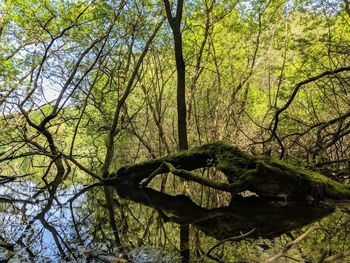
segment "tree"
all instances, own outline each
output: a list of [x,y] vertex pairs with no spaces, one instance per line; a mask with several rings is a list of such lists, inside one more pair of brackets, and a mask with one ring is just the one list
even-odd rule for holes
[[[169,0],[164,0],[164,4],[168,22],[172,30],[174,42],[174,47],[176,64],[177,76],[177,95],[178,135],[178,146],[179,150],[187,150],[188,148],[187,132],[186,103],[186,77],[185,62],[183,56],[182,38],[181,27],[181,19],[182,19],[184,0],[178,0],[176,7],[176,13],[173,17]],[[181,253],[184,262],[189,262],[189,225],[181,225],[180,228],[180,245]]]
[[182,0],[178,0],[176,7],[176,13],[173,17],[171,6],[169,0],[164,0],[164,4],[168,22],[172,30],[174,42],[174,48],[176,64],[177,76],[177,96],[178,132],[178,144],[179,150],[184,150],[188,149],[187,130],[186,107],[186,91],[186,79],[185,62],[183,56],[182,36],[181,29],[181,22],[182,18],[184,1]]

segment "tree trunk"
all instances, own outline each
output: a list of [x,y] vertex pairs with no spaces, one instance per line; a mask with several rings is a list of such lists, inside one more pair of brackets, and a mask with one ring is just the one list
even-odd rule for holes
[[186,83],[185,78],[185,63],[183,58],[182,45],[182,38],[180,28],[179,26],[176,30],[173,30],[173,33],[175,45],[175,53],[177,73],[177,101],[178,123],[178,130],[179,150],[188,150],[187,131],[186,107],[185,88]]
[[188,150],[187,131],[186,108],[185,87],[186,83],[185,78],[185,64],[183,56],[181,24],[183,8],[183,0],[178,0],[177,3],[176,13],[175,17],[173,17],[170,4],[168,0],[164,0],[164,4],[168,22],[171,28],[173,33],[174,45],[175,58],[176,62],[177,78],[177,103],[178,125],[178,146],[179,150]]
[[[186,83],[185,74],[185,63],[183,58],[182,41],[181,27],[181,23],[183,8],[183,0],[177,0],[177,6],[176,15],[177,16],[173,17],[169,0],[164,0],[164,4],[167,16],[168,21],[173,33],[174,43],[175,58],[176,62],[177,78],[177,103],[178,125],[178,150],[188,150],[187,129],[186,108],[185,87]],[[190,255],[189,244],[189,225],[180,225],[180,249],[182,258],[182,262],[186,263],[189,262]]]

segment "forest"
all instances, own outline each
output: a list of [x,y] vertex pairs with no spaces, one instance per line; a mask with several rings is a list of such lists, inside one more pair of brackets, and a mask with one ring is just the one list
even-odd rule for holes
[[0,0],[0,262],[118,262],[122,263],[165,262],[350,262],[350,0],[19,0]]

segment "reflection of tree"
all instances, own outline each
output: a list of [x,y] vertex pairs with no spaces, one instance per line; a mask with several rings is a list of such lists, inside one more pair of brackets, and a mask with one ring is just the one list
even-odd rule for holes
[[[146,188],[141,191],[137,188],[128,188],[124,186],[119,188],[103,187],[88,187],[87,191],[80,187],[73,191],[51,188],[57,197],[53,198],[51,194],[46,192],[41,194],[41,202],[35,205],[12,202],[9,207],[16,205],[16,211],[27,210],[22,212],[26,217],[12,217],[11,221],[21,236],[13,242],[16,247],[27,248],[27,254],[40,259],[40,247],[45,246],[44,230],[48,232],[52,238],[55,248],[51,248],[50,254],[56,253],[59,258],[77,258],[78,262],[84,249],[92,249],[119,254],[122,246],[127,254],[133,247],[140,248],[150,245],[165,251],[178,251],[177,245],[180,240],[178,226],[182,224],[191,224],[189,241],[192,245],[197,241],[198,257],[203,257],[210,248],[220,240],[245,233],[254,228],[256,229],[249,237],[278,237],[271,241],[264,239],[251,239],[237,243],[226,242],[220,245],[220,249],[215,249],[210,256],[219,257],[222,261],[238,257],[255,259],[272,257],[276,251],[274,247],[278,248],[301,234],[306,230],[298,230],[302,226],[316,220],[321,221],[315,225],[323,229],[310,235],[301,243],[303,255],[308,258],[316,259],[321,249],[331,246],[332,251],[341,251],[343,246],[347,245],[349,241],[347,237],[349,225],[348,215],[343,213],[337,213],[320,220],[318,218],[329,212],[329,208],[296,204],[268,203],[254,199],[234,198],[228,206],[205,208],[195,203],[185,196],[174,196]],[[58,217],[59,214],[68,214],[70,210],[74,215],[74,221],[70,218]],[[259,246],[266,247],[266,255],[259,254]],[[317,251],[310,252],[310,248],[313,241],[317,246]],[[8,234],[3,234],[3,239],[7,242],[12,242]],[[28,220],[28,224],[21,228],[20,224],[21,220]],[[114,227],[111,223],[110,213],[113,209]],[[119,237],[121,246],[116,243],[115,232]],[[293,236],[281,235],[292,230]],[[194,228],[197,233],[196,241],[193,234]],[[106,200],[106,189],[109,196],[109,201]],[[235,256],[232,251],[241,251]],[[249,251],[243,251],[248,245]],[[334,253],[327,250],[330,255]],[[63,205],[58,205],[57,200]]]
[[[115,206],[114,204],[116,203],[113,198],[112,192],[111,192],[110,188],[106,187],[104,187],[104,192],[106,203],[106,208],[108,212],[109,221],[114,237],[114,243],[119,247],[121,247],[121,242],[119,236],[119,232],[116,221],[115,212],[114,213]],[[120,207],[120,204],[117,205]]]
[[[217,239],[230,241],[230,237],[237,236],[241,236],[241,233],[248,232],[250,237],[255,237],[270,238],[277,237],[292,230],[300,228],[330,213],[334,209],[322,205],[318,207],[313,205],[307,205],[300,203],[269,202],[260,200],[257,198],[234,198],[229,206],[218,208],[207,209],[199,206],[192,202],[188,197],[182,196],[173,196],[150,189],[144,189],[141,191],[137,188],[131,188],[119,187],[115,189],[121,197],[153,208],[162,218],[164,222],[175,222],[178,224],[191,224],[209,236],[213,236]],[[322,233],[327,233],[327,227],[322,226],[314,235],[308,236],[308,239],[316,238]],[[252,245],[251,254],[246,256],[255,260],[259,257]],[[227,250],[221,257],[233,258],[228,251],[232,251],[232,247],[226,245]],[[283,237],[276,239],[276,245],[283,243],[285,238]],[[314,253],[310,255],[305,256],[311,258],[319,257],[320,253]],[[303,231],[296,230],[296,235],[301,235]],[[272,249],[270,256],[272,257],[276,253]],[[303,249],[307,248],[310,244],[306,243],[303,247]],[[240,249],[238,242],[235,249]],[[327,239],[332,237],[326,234]],[[255,228],[254,232],[248,231]]]
[[[35,202],[31,200],[19,200],[15,198],[12,199],[2,200],[13,205],[12,210],[13,208],[14,213],[19,213],[16,211],[21,211],[21,217],[13,217],[19,222],[12,222],[18,224],[21,222],[25,223],[25,228],[15,225],[15,229],[21,230],[21,233],[15,241],[14,239],[14,244],[24,248],[28,254],[29,257],[37,257],[35,250],[40,246],[37,245],[45,241],[42,238],[43,230],[37,232],[34,229],[38,226],[37,222],[40,222],[40,226],[47,230],[51,235],[62,258],[67,258],[67,252],[76,259],[76,257],[63,235],[62,231],[58,231],[53,223],[50,223],[47,218],[49,218],[51,213],[50,211],[52,208],[57,209],[57,206],[53,206],[54,200],[56,200],[56,193],[61,181],[59,177],[65,175],[58,173],[56,179],[50,185],[50,190],[47,197],[44,199],[46,192],[43,188],[39,191],[43,194],[37,195],[41,198],[40,202]],[[33,250],[31,242],[35,243],[34,250]],[[17,207],[16,204],[20,204],[24,204]],[[41,207],[39,206],[43,203],[45,204]],[[11,238],[13,240],[15,236]],[[36,239],[33,239],[34,235]],[[17,184],[16,188],[18,188]]]
[[[56,164],[57,170],[56,176],[54,178],[50,183],[45,182],[46,186],[38,191],[34,196],[40,196],[40,193],[44,193],[48,192],[48,196],[45,201],[47,202],[41,209],[41,211],[30,220],[26,228],[26,231],[30,229],[34,223],[37,219],[45,229],[50,232],[53,238],[57,248],[62,258],[68,259],[67,252],[75,259],[77,259],[69,244],[65,241],[61,234],[52,223],[48,222],[46,218],[48,216],[49,212],[52,208],[54,200],[59,206],[60,204],[57,198],[57,191],[65,176],[66,172],[63,166],[62,162],[56,159],[56,160],[52,162],[59,162]],[[26,233],[24,232],[22,236],[17,240],[17,243],[23,243],[23,239]],[[48,169],[44,176],[45,178],[48,173],[49,169]],[[70,173],[69,169],[67,172]]]
[[173,196],[150,189],[146,188],[141,191],[137,188],[116,188],[118,194],[122,197],[154,208],[166,222],[171,221],[180,224],[192,224],[207,234],[220,240],[232,236],[236,236],[243,232],[247,232],[252,229],[256,229],[254,235],[266,238],[271,238],[307,224],[333,211],[331,207],[319,207],[302,203],[292,202],[283,204],[279,202],[275,203],[268,201],[261,200],[255,197],[247,198],[233,198],[229,206],[209,209],[199,206],[185,196]]

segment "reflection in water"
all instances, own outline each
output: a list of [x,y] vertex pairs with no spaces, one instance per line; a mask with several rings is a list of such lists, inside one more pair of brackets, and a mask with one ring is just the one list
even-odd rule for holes
[[243,232],[247,232],[255,228],[255,230],[252,236],[266,238],[272,238],[292,230],[308,224],[328,214],[335,209],[325,206],[317,206],[303,203],[291,202],[273,202],[260,199],[254,196],[245,198],[241,197],[233,198],[229,206],[217,208],[208,209],[198,206],[187,197],[183,195],[173,196],[150,189],[130,188],[116,188],[120,197],[155,208],[165,221],[171,221],[183,225],[191,224],[195,226],[207,235],[220,240],[230,237],[239,235]]
[[[120,258],[125,258],[130,262],[179,262],[180,248],[180,241],[190,243],[191,261],[252,262],[272,255],[294,236],[298,236],[303,231],[298,229],[314,221],[326,231],[317,231],[308,238],[308,244],[292,253],[306,262],[312,262],[325,249],[336,251],[350,245],[345,229],[349,229],[350,225],[349,215],[346,208],[339,209],[323,219],[320,219],[333,211],[330,207],[290,203],[264,201],[254,197],[246,198],[234,198],[230,202],[214,207],[200,205],[184,195],[172,195],[150,189],[97,186],[83,190],[83,185],[50,185],[49,190],[44,189],[40,190],[34,183],[12,182],[0,188],[0,261],[5,262],[85,262],[84,252],[88,250],[109,253]],[[215,258],[205,258],[205,253],[220,240],[247,232],[256,229],[246,240],[234,243],[230,242],[225,243],[215,250]],[[218,192],[211,196],[217,199]],[[311,246],[314,252],[309,252]]]

